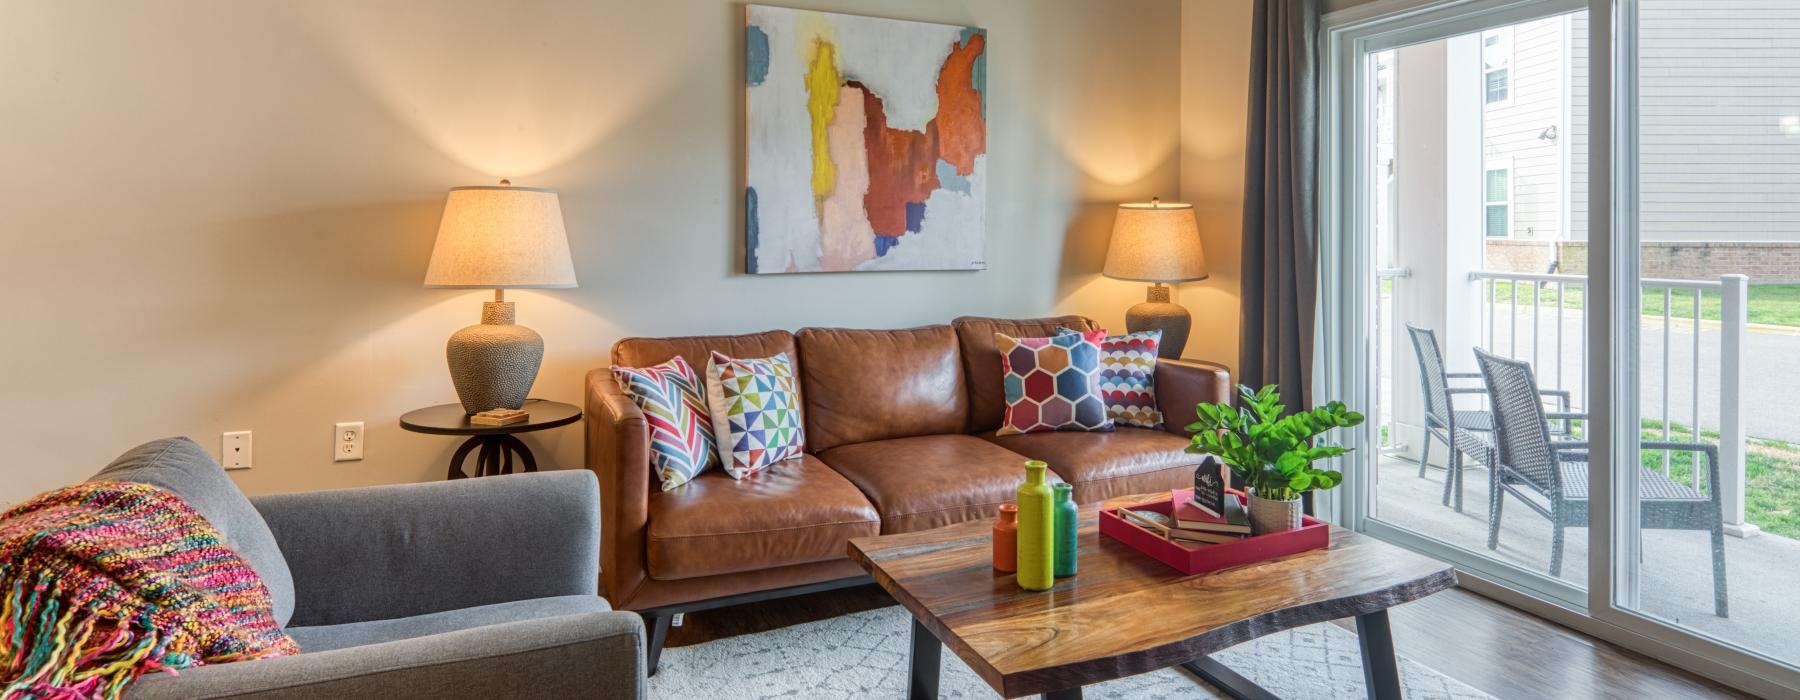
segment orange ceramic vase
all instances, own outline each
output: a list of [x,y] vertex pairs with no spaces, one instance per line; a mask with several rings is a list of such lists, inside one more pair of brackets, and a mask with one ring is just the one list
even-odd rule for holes
[[1016,571],[1017,555],[1017,506],[1013,504],[1004,504],[999,506],[999,516],[993,528],[993,567],[1002,572],[1010,573]]

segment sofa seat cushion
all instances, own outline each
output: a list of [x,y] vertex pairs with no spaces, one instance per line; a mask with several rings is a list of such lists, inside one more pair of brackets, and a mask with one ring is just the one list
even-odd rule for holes
[[652,578],[670,580],[749,571],[845,558],[849,538],[877,535],[881,525],[875,508],[857,487],[810,454],[771,465],[737,480],[721,471],[706,472],[676,490],[652,494],[648,500],[647,571]]
[[818,457],[849,479],[868,496],[880,513],[882,533],[897,533],[928,529],[995,515],[998,504],[1013,502],[1017,489],[1024,482],[1026,457],[970,435],[953,434],[899,438],[841,446],[821,453]]
[[89,480],[141,483],[159,487],[180,497],[217,530],[227,546],[239,554],[262,579],[269,591],[276,623],[285,626],[293,617],[296,601],[293,578],[287,562],[266,522],[220,465],[193,440],[181,437],[156,440],[136,447],[116,459]]
[[1010,451],[1048,463],[1051,470],[1073,486],[1075,501],[1086,504],[1120,496],[1150,493],[1191,486],[1194,468],[1199,465],[1202,455],[1184,452],[1189,440],[1161,430],[1127,427],[1119,427],[1111,433],[1050,432],[998,436],[990,433],[983,435],[987,440]]
[[393,619],[318,626],[290,628],[286,630],[300,645],[303,653],[313,653],[415,638],[517,621],[531,620],[611,610],[606,600],[598,596],[571,595],[500,603]]

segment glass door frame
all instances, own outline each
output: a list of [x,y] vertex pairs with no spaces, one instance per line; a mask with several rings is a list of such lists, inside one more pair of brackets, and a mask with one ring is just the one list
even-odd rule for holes
[[1368,209],[1373,52],[1586,9],[1589,13],[1589,87],[1588,220],[1590,261],[1588,288],[1607,292],[1588,295],[1590,493],[1606,495],[1590,501],[1587,590],[1507,562],[1459,548],[1370,517],[1371,479],[1380,458],[1372,426],[1345,436],[1345,445],[1356,449],[1339,466],[1353,476],[1318,502],[1321,514],[1348,528],[1455,563],[1464,588],[1749,692],[1773,696],[1800,689],[1800,669],[1636,612],[1638,544],[1636,469],[1614,468],[1638,463],[1637,328],[1635,314],[1620,316],[1615,309],[1637,311],[1638,151],[1635,119],[1614,120],[1614,114],[1636,115],[1636,0],[1379,0],[1326,15],[1321,30],[1319,230],[1320,289],[1314,391],[1320,401],[1339,399],[1353,406],[1372,407],[1376,397],[1373,337],[1377,268]]

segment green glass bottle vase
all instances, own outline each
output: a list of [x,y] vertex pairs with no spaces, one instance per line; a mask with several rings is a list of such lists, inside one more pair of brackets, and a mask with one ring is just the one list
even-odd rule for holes
[[1016,581],[1022,589],[1037,591],[1050,589],[1054,583],[1055,555],[1055,521],[1053,488],[1045,482],[1046,462],[1033,460],[1025,462],[1026,481],[1017,491],[1018,525]]
[[1077,573],[1078,553],[1078,536],[1079,514],[1072,497],[1072,486],[1066,483],[1056,483],[1054,487],[1054,575],[1058,578],[1073,576]]

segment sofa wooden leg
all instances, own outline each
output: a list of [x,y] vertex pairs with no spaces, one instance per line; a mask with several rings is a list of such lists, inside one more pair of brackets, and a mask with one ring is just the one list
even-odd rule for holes
[[660,655],[664,647],[672,619],[672,613],[661,611],[640,611],[647,633],[646,660],[646,676],[654,676],[658,670]]

